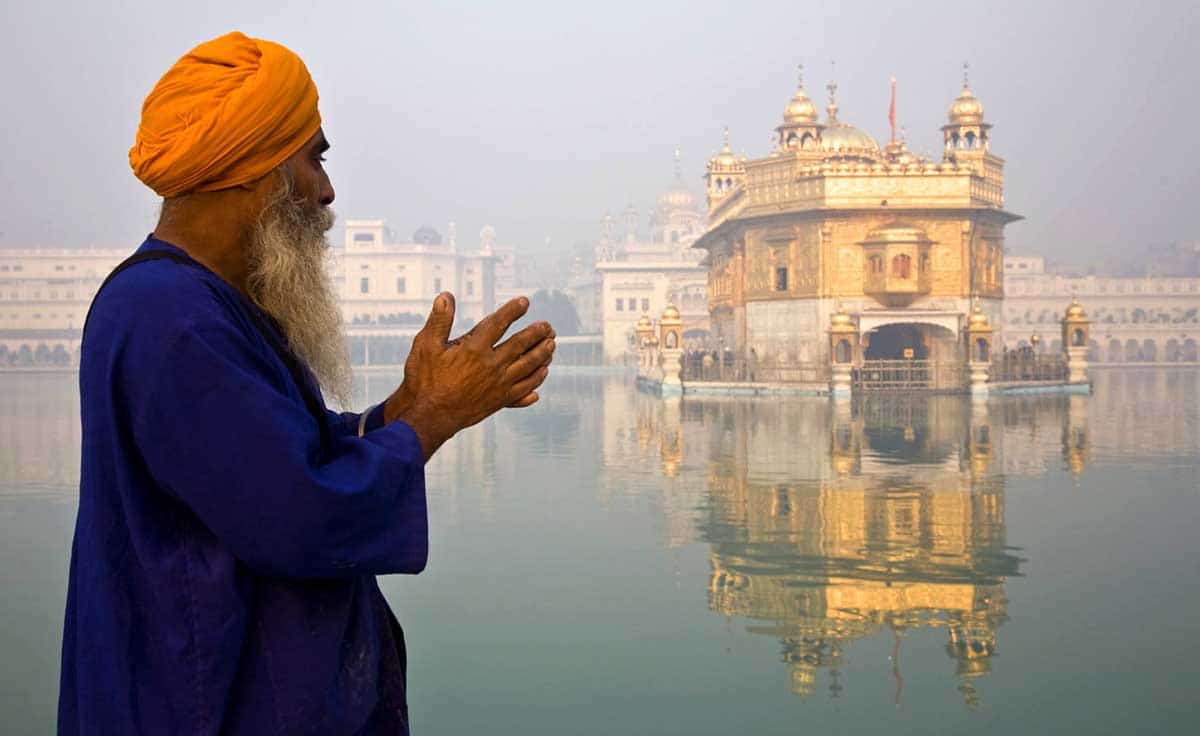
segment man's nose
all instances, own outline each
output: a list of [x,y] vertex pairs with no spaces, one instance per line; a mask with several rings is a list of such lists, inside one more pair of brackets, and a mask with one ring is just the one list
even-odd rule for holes
[[333,202],[335,198],[335,191],[328,177],[323,175],[319,195],[319,201],[322,206],[330,206]]

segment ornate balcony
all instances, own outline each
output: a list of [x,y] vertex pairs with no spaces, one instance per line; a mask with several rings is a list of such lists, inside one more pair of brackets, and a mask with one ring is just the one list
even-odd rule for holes
[[864,292],[888,306],[897,307],[906,306],[919,296],[928,294],[931,289],[930,247],[932,243],[923,230],[903,224],[893,224],[871,232],[861,244],[864,251]]

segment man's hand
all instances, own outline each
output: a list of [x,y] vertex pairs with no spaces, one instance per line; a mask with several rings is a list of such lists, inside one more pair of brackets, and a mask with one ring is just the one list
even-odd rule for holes
[[400,418],[413,428],[420,441],[426,460],[447,440],[460,430],[473,425],[505,407],[521,408],[533,405],[539,398],[536,390],[547,376],[555,346],[553,328],[546,322],[534,323],[497,345],[509,327],[527,312],[528,300],[523,297],[510,301],[482,320],[465,335],[450,342],[449,335],[455,313],[454,297],[448,291],[438,296],[425,326],[414,338],[411,352],[406,362],[402,385],[385,401],[384,414],[387,423]]

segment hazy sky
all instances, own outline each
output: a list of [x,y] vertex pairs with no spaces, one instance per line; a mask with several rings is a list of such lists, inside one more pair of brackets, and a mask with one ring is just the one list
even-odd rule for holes
[[958,2],[952,3],[668,2],[326,2],[301,10],[295,2],[2,2],[0,69],[6,151],[0,169],[0,245],[135,245],[152,226],[158,202],[129,171],[127,158],[144,96],[170,64],[194,44],[232,29],[282,42],[303,55],[319,86],[339,218],[385,217],[398,233],[457,220],[460,242],[474,244],[481,225],[494,224],[501,240],[528,252],[594,238],[602,212],[634,203],[644,212],[672,178],[673,150],[681,147],[684,175],[700,198],[705,161],[720,145],[722,126],[729,125],[735,150],[761,157],[795,87],[797,63],[805,64],[807,89],[823,109],[831,59],[835,60],[841,118],[886,141],[889,75],[899,77],[898,116],[915,150],[940,153],[940,127],[961,83],[961,63],[970,61],[972,86],[993,124],[993,151],[1007,160],[1007,207],[1027,219],[1008,228],[1009,252],[1037,252],[1084,263],[1166,240],[1199,240],[1194,215],[1200,182],[1199,10],[1196,2]]

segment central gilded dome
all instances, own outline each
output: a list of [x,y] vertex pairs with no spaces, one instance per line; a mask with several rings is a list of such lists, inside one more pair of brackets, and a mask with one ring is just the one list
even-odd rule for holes
[[853,126],[839,122],[835,122],[825,129],[820,136],[820,149],[827,153],[839,156],[848,155],[866,155],[872,157],[877,157],[881,155],[877,142],[867,133]]

